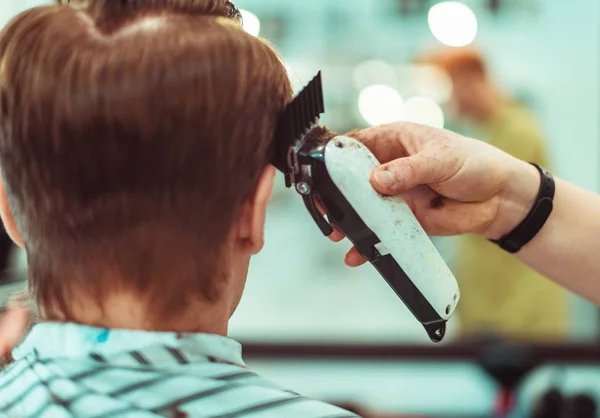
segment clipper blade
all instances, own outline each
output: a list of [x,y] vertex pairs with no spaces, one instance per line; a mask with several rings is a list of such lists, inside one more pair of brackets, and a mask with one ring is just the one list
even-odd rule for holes
[[275,151],[272,163],[276,168],[285,174],[287,178],[293,171],[289,158],[290,148],[302,142],[303,137],[318,121],[322,113],[324,113],[324,104],[322,86],[321,72],[319,72],[286,108],[279,120],[275,138]]

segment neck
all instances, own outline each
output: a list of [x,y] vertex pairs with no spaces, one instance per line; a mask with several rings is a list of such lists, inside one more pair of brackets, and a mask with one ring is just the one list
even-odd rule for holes
[[[96,256],[87,254],[75,263],[66,256],[53,260],[56,272],[43,265],[44,258],[30,257],[29,281],[37,285],[36,298],[38,302],[41,320],[60,322],[70,322],[103,328],[185,333],[206,333],[226,336],[228,332],[228,322],[239,302],[247,274],[250,255],[236,251],[218,257],[224,261],[221,268],[202,264],[203,255],[199,256],[192,246],[182,239],[178,242],[170,241],[162,245],[132,246],[129,254],[117,259],[118,263],[102,255]],[[145,264],[139,262],[127,264],[128,258],[147,260]]]
[[486,85],[485,89],[480,94],[480,110],[478,119],[482,122],[487,122],[494,119],[500,110],[504,99],[500,92],[492,86]]
[[156,316],[142,299],[135,295],[124,292],[118,294],[114,294],[104,299],[101,304],[93,300],[80,299],[72,309],[72,316],[68,318],[61,314],[49,309],[42,313],[42,320],[48,320],[60,322],[72,322],[100,328],[137,330],[161,332],[194,333],[203,333],[227,336],[228,330],[228,322],[231,308],[228,304],[219,302],[211,303],[204,301],[191,302],[188,307],[182,314],[175,317],[166,316],[158,320],[154,319]]

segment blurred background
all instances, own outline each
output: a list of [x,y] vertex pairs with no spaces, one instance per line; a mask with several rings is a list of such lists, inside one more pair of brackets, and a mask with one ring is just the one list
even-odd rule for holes
[[[466,417],[501,416],[511,409],[514,416],[596,416],[592,400],[600,401],[600,311],[586,302],[559,289],[484,241],[473,237],[433,238],[461,284],[462,300],[443,344],[433,347],[420,326],[370,265],[352,270],[342,264],[349,243],[334,244],[322,237],[294,191],[285,189],[281,178],[270,208],[265,249],[253,262],[244,299],[231,323],[231,336],[246,343],[247,361],[252,368],[308,396],[360,407],[364,416],[381,413]],[[326,111],[323,122],[338,133],[403,119],[443,127],[492,143],[519,158],[549,167],[554,173],[589,190],[600,192],[600,3],[596,0],[480,0],[458,1],[412,0],[236,0],[243,13],[245,30],[274,44],[280,52],[297,91],[319,71],[323,71]],[[5,279],[0,291],[4,296],[23,287],[25,256],[7,244],[0,247]],[[46,2],[27,0],[0,1],[0,20],[2,25],[21,10]],[[559,415],[540,415],[540,403]]]

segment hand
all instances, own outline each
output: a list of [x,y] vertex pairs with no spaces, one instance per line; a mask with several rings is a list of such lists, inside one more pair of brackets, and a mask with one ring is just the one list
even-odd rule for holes
[[23,297],[19,296],[13,298],[8,302],[4,311],[0,317],[0,357],[9,356],[13,348],[17,346],[22,340],[27,332],[31,318],[30,311],[26,302]]
[[[452,235],[475,233],[491,238],[499,238],[514,228],[527,214],[533,204],[539,185],[539,175],[535,168],[483,142],[461,136],[452,132],[412,123],[396,123],[349,134],[364,143],[374,154],[383,165],[373,172],[371,181],[374,188],[383,195],[403,195],[416,217],[429,235]],[[355,248],[346,255],[346,265],[357,266],[366,262]]]

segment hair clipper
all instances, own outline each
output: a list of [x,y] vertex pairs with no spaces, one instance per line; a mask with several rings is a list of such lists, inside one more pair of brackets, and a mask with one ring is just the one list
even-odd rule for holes
[[[307,209],[324,235],[329,236],[335,227],[345,235],[357,249],[378,271],[426,330],[432,341],[440,342],[445,334],[447,320],[452,316],[459,299],[459,290],[456,280],[431,241],[401,196],[385,197],[377,193],[370,184],[371,172],[381,164],[372,153],[359,141],[345,136],[337,136],[325,142],[306,141],[307,133],[316,126],[324,109],[321,76],[320,72],[288,106],[282,116],[277,130],[273,163],[285,176],[287,188],[293,186],[302,197]],[[326,217],[319,211],[318,204],[324,209]]]

